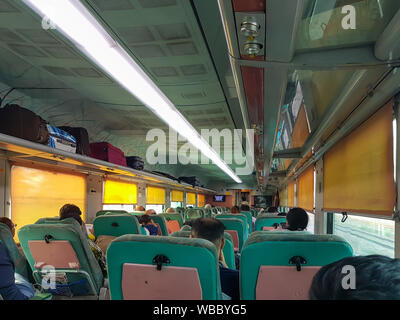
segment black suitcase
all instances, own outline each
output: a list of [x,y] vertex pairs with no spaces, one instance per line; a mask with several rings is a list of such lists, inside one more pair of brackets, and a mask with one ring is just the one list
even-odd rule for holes
[[60,129],[67,132],[76,138],[77,146],[76,153],[83,155],[90,156],[90,147],[88,131],[84,128],[80,127],[73,127],[63,126],[58,128]]
[[7,104],[4,108],[0,109],[0,133],[31,141],[33,142],[47,145],[49,141],[49,136],[46,121],[32,111],[15,104]]
[[131,157],[126,157],[127,165],[129,167],[136,170],[143,170],[144,168],[144,162],[142,158],[135,156],[129,156]]
[[169,174],[163,172],[157,171],[152,171],[151,173],[159,175],[170,179],[175,181],[180,182],[178,178],[176,178],[173,176]]
[[200,182],[197,177],[193,176],[191,177],[179,177],[179,181],[182,182],[188,183],[189,184],[193,186],[193,187],[200,186]]

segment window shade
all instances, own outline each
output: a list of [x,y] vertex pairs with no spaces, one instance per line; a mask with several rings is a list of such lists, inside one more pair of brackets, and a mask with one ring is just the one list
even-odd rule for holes
[[[17,224],[17,230],[25,225],[33,224],[40,218],[59,216],[59,210],[65,204],[74,204],[79,207],[82,213],[82,219],[85,220],[86,202],[86,177],[83,175],[69,174],[32,168],[13,166],[11,172],[11,217],[14,223]],[[18,242],[17,231],[14,239]]]
[[298,206],[308,211],[312,212],[314,207],[314,166],[311,166],[301,174],[298,179]]
[[137,204],[137,185],[133,183],[110,179],[106,179],[104,186],[104,204]]
[[394,169],[393,156],[392,109],[393,101],[382,108],[349,135],[334,146],[324,155],[324,210],[329,211],[370,213],[389,216],[393,213],[395,201]]
[[307,119],[304,105],[302,105],[299,112],[292,134],[292,144],[293,148],[297,148],[302,147],[309,135],[309,131]]
[[191,205],[195,205],[196,203],[196,194],[194,193],[187,193],[187,199],[186,203]]
[[165,204],[165,189],[157,187],[153,187],[149,186],[147,187],[146,200],[146,204]]
[[203,194],[199,194],[198,197],[198,206],[200,207],[204,207],[205,203],[205,195]]
[[183,202],[184,196],[183,191],[172,190],[171,193],[171,201],[174,202]]
[[287,199],[287,207],[294,207],[294,198],[295,194],[294,189],[295,182],[293,181],[288,185],[287,190],[288,194]]

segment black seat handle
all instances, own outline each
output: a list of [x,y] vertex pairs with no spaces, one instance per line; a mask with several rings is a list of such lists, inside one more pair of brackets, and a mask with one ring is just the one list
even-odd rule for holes
[[301,265],[307,263],[306,259],[300,256],[295,256],[291,258],[290,257],[289,264],[292,264],[296,265],[296,270],[300,272],[301,270]]
[[50,240],[54,239],[54,237],[50,235],[45,235],[44,238],[45,241],[48,245],[50,242]]
[[162,265],[165,264],[170,264],[170,260],[167,256],[160,254],[158,255],[157,255],[153,258],[152,262],[156,264],[157,266],[157,270],[159,270],[159,272],[162,268]]

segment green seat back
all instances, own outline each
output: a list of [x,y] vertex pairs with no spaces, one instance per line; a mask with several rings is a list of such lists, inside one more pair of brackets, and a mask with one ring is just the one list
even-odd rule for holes
[[262,227],[271,227],[276,223],[281,224],[279,223],[286,222],[286,217],[268,214],[261,214],[263,215],[259,215],[256,219],[255,226],[255,231],[260,231],[264,228]]
[[241,252],[240,273],[240,284],[241,298],[244,300],[254,300],[255,296],[258,273],[261,266],[294,266],[288,262],[292,257],[299,256],[303,257],[307,262],[304,266],[323,266],[353,255],[352,247],[343,238],[332,235],[317,235],[293,232],[265,232],[254,232],[246,242]]
[[200,282],[202,289],[202,297],[206,300],[215,300],[221,298],[221,293],[219,271],[217,251],[214,244],[204,239],[193,239],[174,237],[149,237],[137,235],[127,235],[115,239],[110,245],[107,251],[107,260],[111,298],[113,300],[123,300],[122,287],[122,272],[124,263],[154,265],[153,258],[158,255],[164,255],[170,260],[169,264],[163,265],[163,269],[169,266],[196,268],[198,272]]
[[251,233],[253,222],[252,217],[253,219],[253,217],[250,211],[241,211],[241,214],[245,215],[247,219],[247,221],[250,227],[249,229],[249,233]]
[[173,220],[175,220],[179,222],[179,226],[182,227],[184,222],[183,223],[183,218],[181,214],[179,213],[161,213],[163,214],[158,214],[158,216],[164,217],[166,221]]
[[212,216],[211,209],[209,208],[205,208],[203,209],[204,215],[204,217],[207,218],[211,218]]
[[201,218],[203,217],[202,211],[199,209],[190,208],[186,210],[185,215],[185,221]]
[[132,211],[134,212],[129,212],[130,215],[140,216],[145,214],[145,212],[141,211]]
[[[228,268],[232,269],[236,269],[235,264],[234,247],[232,238],[230,234],[224,231],[225,245],[223,249],[223,252],[226,264],[227,264]],[[176,237],[182,237],[189,238],[191,234],[191,230],[182,230],[174,232],[169,236]]]
[[168,229],[165,218],[163,216],[159,215],[150,215],[150,216],[154,223],[158,224],[160,226],[161,230],[162,237],[163,236],[169,236]]
[[101,210],[96,213],[96,217],[101,216],[107,213],[108,214],[121,214],[128,213],[127,211],[123,210]]
[[[79,270],[87,273],[94,287],[95,293],[91,291],[90,286],[88,286],[86,295],[98,294],[103,283],[103,275],[100,267],[94,255],[91,250],[87,239],[80,228],[79,223],[72,218],[68,218],[60,221],[60,223],[50,224],[45,224],[47,223],[27,225],[23,227],[18,231],[18,235],[21,245],[29,264],[33,271],[38,271],[35,267],[35,262],[30,251],[29,244],[30,241],[44,241],[46,235],[50,235],[54,241],[68,241],[71,245],[75,252],[79,261],[80,266]],[[68,281],[71,283],[86,278],[83,275],[75,272],[67,272]],[[41,279],[37,277],[36,281],[41,284]]]
[[16,272],[21,275],[27,279],[30,279],[30,275],[31,271],[27,262],[26,258],[22,255],[14,241],[13,237],[9,228],[6,224],[0,223],[0,241],[5,245],[14,264]]
[[237,219],[241,219],[246,227],[244,238],[247,239],[247,238],[249,234],[249,230],[251,229],[252,225],[252,223],[249,224],[246,216],[242,214],[233,214],[230,213],[226,214],[220,214],[214,217],[218,219],[222,218]]
[[102,235],[105,235],[118,237],[127,234],[137,234],[141,233],[140,225],[136,217],[129,215],[123,214],[125,215],[106,215],[100,216],[95,218],[93,225],[94,231],[96,238]]
[[243,246],[243,245],[247,238],[247,228],[243,220],[236,218],[228,218],[218,217],[221,216],[217,214],[216,219],[220,220],[225,226],[226,230],[232,230],[237,231],[239,242],[239,250],[240,252]]

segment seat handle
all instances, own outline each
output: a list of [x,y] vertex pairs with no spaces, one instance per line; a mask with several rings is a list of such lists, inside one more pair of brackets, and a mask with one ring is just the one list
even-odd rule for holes
[[296,265],[296,269],[299,273],[301,270],[301,265],[307,263],[306,259],[300,256],[295,256],[291,258],[290,257],[289,264],[294,264]]
[[160,254],[154,257],[152,261],[157,265],[157,270],[161,271],[160,270],[162,269],[162,265],[165,264],[170,264],[170,261],[168,257],[164,255]]

